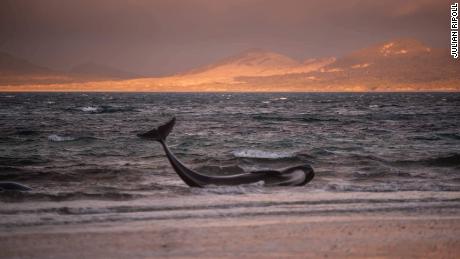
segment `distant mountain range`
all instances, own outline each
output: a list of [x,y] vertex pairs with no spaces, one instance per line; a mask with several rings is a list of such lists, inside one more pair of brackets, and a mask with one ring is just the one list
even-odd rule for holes
[[129,72],[125,71],[105,65],[95,63],[91,62],[80,64],[70,69],[68,73],[74,76],[98,79],[123,79],[138,78],[142,76]]
[[90,62],[78,65],[72,68],[68,71],[59,71],[50,69],[43,66],[37,65],[24,59],[17,57],[5,52],[0,52],[0,85],[16,85],[39,84],[69,83],[93,81],[116,80],[125,79],[140,78],[140,76],[133,73],[126,72],[109,66],[94,63]]
[[[67,90],[102,91],[460,91],[460,62],[451,58],[447,49],[437,49],[431,48],[414,39],[397,39],[358,50],[339,58],[330,57],[304,60],[298,60],[276,53],[259,49],[251,49],[237,55],[223,59],[212,64],[172,76],[157,78],[144,78],[138,79],[136,75],[115,69],[89,63],[75,67],[67,74],[74,78],[101,79],[122,80],[108,84],[103,81],[74,83],[68,86],[50,85],[48,89],[53,91],[55,86],[61,91]],[[28,73],[50,73],[44,68],[36,67],[26,61],[17,62],[18,71],[24,71]],[[32,89],[33,87],[25,85],[16,89]],[[0,69],[5,72],[5,66],[1,65]]]
[[237,78],[244,77],[260,77],[304,73],[315,71],[324,66],[334,62],[336,58],[309,59],[301,62],[280,54],[259,49],[251,49],[242,53],[222,60],[210,65],[200,68],[192,70],[176,76],[176,80],[182,81],[192,80],[194,85],[197,82],[207,83],[205,82],[224,83],[235,83]]
[[401,39],[383,43],[353,52],[332,62],[307,73],[283,74],[266,77],[242,77],[236,78],[237,81],[253,85],[269,85],[281,87],[292,87],[299,90],[305,88],[315,91],[335,91],[336,89],[350,91],[393,91],[451,90],[460,91],[460,62],[451,58],[447,49],[435,49],[428,47],[413,39]]
[[0,75],[8,75],[19,74],[17,75],[24,74],[36,74],[51,73],[50,69],[36,65],[24,59],[18,58],[4,52],[0,52]]

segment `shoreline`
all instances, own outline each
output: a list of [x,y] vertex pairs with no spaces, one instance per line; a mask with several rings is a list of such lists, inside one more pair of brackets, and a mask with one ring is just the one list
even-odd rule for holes
[[404,213],[374,213],[363,215],[362,213],[337,216],[266,216],[208,219],[197,218],[180,220],[151,220],[135,222],[66,225],[54,226],[26,227],[0,234],[0,256],[6,258],[46,258],[50,257],[63,258],[134,258],[158,257],[189,258],[195,257],[202,258],[299,258],[312,257],[316,258],[379,257],[392,257],[411,258],[420,257],[453,258],[460,253],[460,216],[436,214],[420,215],[408,215]]
[[25,93],[38,93],[36,94],[45,93],[76,93],[89,94],[108,93],[121,94],[126,93],[131,94],[135,93],[140,94],[144,93],[147,94],[215,94],[288,94],[346,94],[396,94],[405,93],[409,94],[432,93],[460,93],[460,90],[456,89],[438,89],[416,90],[387,90],[365,91],[346,91],[348,90],[340,91],[288,91],[290,90],[282,91],[276,90],[270,91],[264,90],[256,91],[258,90],[251,91],[243,90],[239,91],[235,90],[219,90],[187,91],[158,91],[154,90],[148,91],[138,90],[140,91],[132,90],[109,90],[105,89],[95,90],[28,90],[10,90],[0,89],[0,94]]

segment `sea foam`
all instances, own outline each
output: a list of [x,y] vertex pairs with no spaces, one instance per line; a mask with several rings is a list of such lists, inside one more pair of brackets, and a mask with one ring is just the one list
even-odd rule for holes
[[49,135],[48,138],[49,141],[58,142],[71,141],[75,140],[75,138],[67,136],[60,136],[56,134],[51,134],[53,135]]
[[85,112],[94,112],[98,111],[99,108],[97,107],[89,106],[85,106],[87,107],[82,107],[81,110]]
[[253,149],[244,149],[242,150],[237,150],[232,152],[232,153],[235,157],[246,158],[258,158],[263,159],[263,158],[267,159],[271,159],[288,158],[292,157],[295,155],[291,152],[272,152]]

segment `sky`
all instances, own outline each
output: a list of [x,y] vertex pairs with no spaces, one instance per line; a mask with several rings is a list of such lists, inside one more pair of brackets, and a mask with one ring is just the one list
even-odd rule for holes
[[415,38],[433,47],[449,48],[450,0],[388,0],[384,1],[364,0],[158,0],[33,0],[0,0],[0,51],[4,51],[54,69],[65,70],[82,63],[93,62],[107,65],[146,76],[159,76],[177,73],[201,66],[251,48],[260,48],[281,53],[300,60],[307,58],[337,56],[377,43],[397,38]]

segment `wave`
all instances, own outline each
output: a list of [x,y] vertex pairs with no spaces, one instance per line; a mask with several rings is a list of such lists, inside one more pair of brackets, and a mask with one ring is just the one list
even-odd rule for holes
[[[60,168],[43,170],[39,168],[21,168],[22,164],[17,164],[24,161],[19,159],[17,162],[10,163],[9,165],[0,165],[0,181],[34,182],[34,183],[41,182],[68,182],[77,181],[90,182],[94,180],[103,180],[109,182],[115,182],[124,186],[126,186],[131,182],[129,178],[141,177],[144,173],[142,171],[128,168],[119,169],[111,168],[78,168],[78,164]],[[137,184],[135,181],[133,185]],[[149,186],[153,188],[155,186]]]
[[1,165],[0,168],[0,178],[3,174],[1,173],[8,172],[21,172],[22,170],[22,169],[12,166],[5,166]]
[[410,137],[408,138],[414,140],[429,141],[437,141],[441,139],[440,137],[431,135],[421,135],[423,136],[418,136]]
[[436,134],[439,136],[445,138],[457,140],[460,140],[460,134],[452,133],[439,133],[441,134]]
[[11,136],[32,136],[39,135],[41,132],[38,130],[34,129],[33,125],[29,127],[19,127],[8,129],[3,129],[2,132],[2,136],[0,136],[0,138],[4,138],[6,139]]
[[95,193],[87,192],[68,192],[48,193],[32,192],[34,191],[27,192],[7,191],[3,191],[0,196],[0,201],[7,202],[18,202],[41,201],[57,201],[86,200],[129,200],[141,197],[143,195],[120,192]]
[[93,113],[101,114],[104,113],[110,113],[125,112],[136,111],[133,107],[127,106],[126,107],[122,106],[115,106],[103,105],[101,106],[87,106],[79,108],[79,110],[84,111],[82,112]]
[[194,194],[205,194],[203,195],[210,194],[241,194],[258,193],[262,193],[267,192],[267,190],[264,186],[263,180],[252,184],[248,184],[235,186],[215,186],[211,185],[206,187],[207,188],[192,188],[191,191]]
[[78,137],[65,135],[52,134],[48,136],[48,140],[52,142],[62,142],[81,141],[90,141],[98,139],[95,137],[86,136],[82,136]]
[[267,159],[275,159],[292,158],[296,156],[294,153],[290,152],[272,152],[253,149],[244,149],[242,150],[237,150],[232,152],[232,153],[235,157],[244,158],[248,158]]
[[427,158],[416,160],[403,160],[395,161],[394,164],[399,165],[415,165],[434,166],[443,167],[460,166],[460,154],[450,154],[452,155],[447,155],[429,158]]
[[22,129],[17,129],[15,133],[15,135],[24,136],[38,135],[41,132],[36,130]]
[[82,107],[81,110],[85,112],[97,112],[99,108],[98,107],[90,106],[85,106],[87,107]]
[[56,134],[53,134],[48,136],[48,140],[54,142],[59,142],[72,141],[76,140],[76,138],[68,136],[60,136]]
[[320,117],[310,116],[286,116],[288,117],[260,114],[256,115],[251,116],[254,120],[267,121],[277,121],[281,122],[286,121],[310,122],[336,122],[340,120],[337,118],[333,118],[324,116]]
[[430,179],[434,178],[430,175],[400,171],[391,171],[386,168],[370,167],[366,167],[364,168],[360,168],[360,171],[353,172],[351,175],[353,177],[349,180],[356,182],[374,182],[379,181],[390,178],[394,180],[403,179],[409,179],[413,180],[417,178],[418,179]]
[[418,161],[428,165],[439,166],[456,166],[460,165],[460,154],[453,154],[448,156],[444,156],[432,158]]
[[456,192],[460,191],[460,187],[458,186],[446,185],[448,184],[413,182],[415,183],[396,184],[398,183],[383,183],[366,185],[344,184],[330,184],[324,187],[324,190],[328,191],[337,192],[391,192],[414,191],[433,191],[452,192]]
[[36,165],[48,163],[50,160],[37,156],[31,156],[27,157],[0,157],[0,165],[8,167],[13,166],[19,166]]
[[35,182],[58,181],[63,181],[67,182],[75,179],[71,176],[60,173],[52,172],[43,172],[39,171],[27,170],[19,168],[11,167],[3,167],[0,171],[0,181],[12,181],[26,184],[26,183],[31,181]]
[[391,160],[385,159],[381,157],[373,155],[352,154],[348,156],[349,160],[353,161],[360,165],[365,165],[372,164],[376,162],[387,165],[392,166],[436,166],[441,167],[460,166],[460,154],[455,153],[455,154],[437,156],[419,159],[409,160]]

